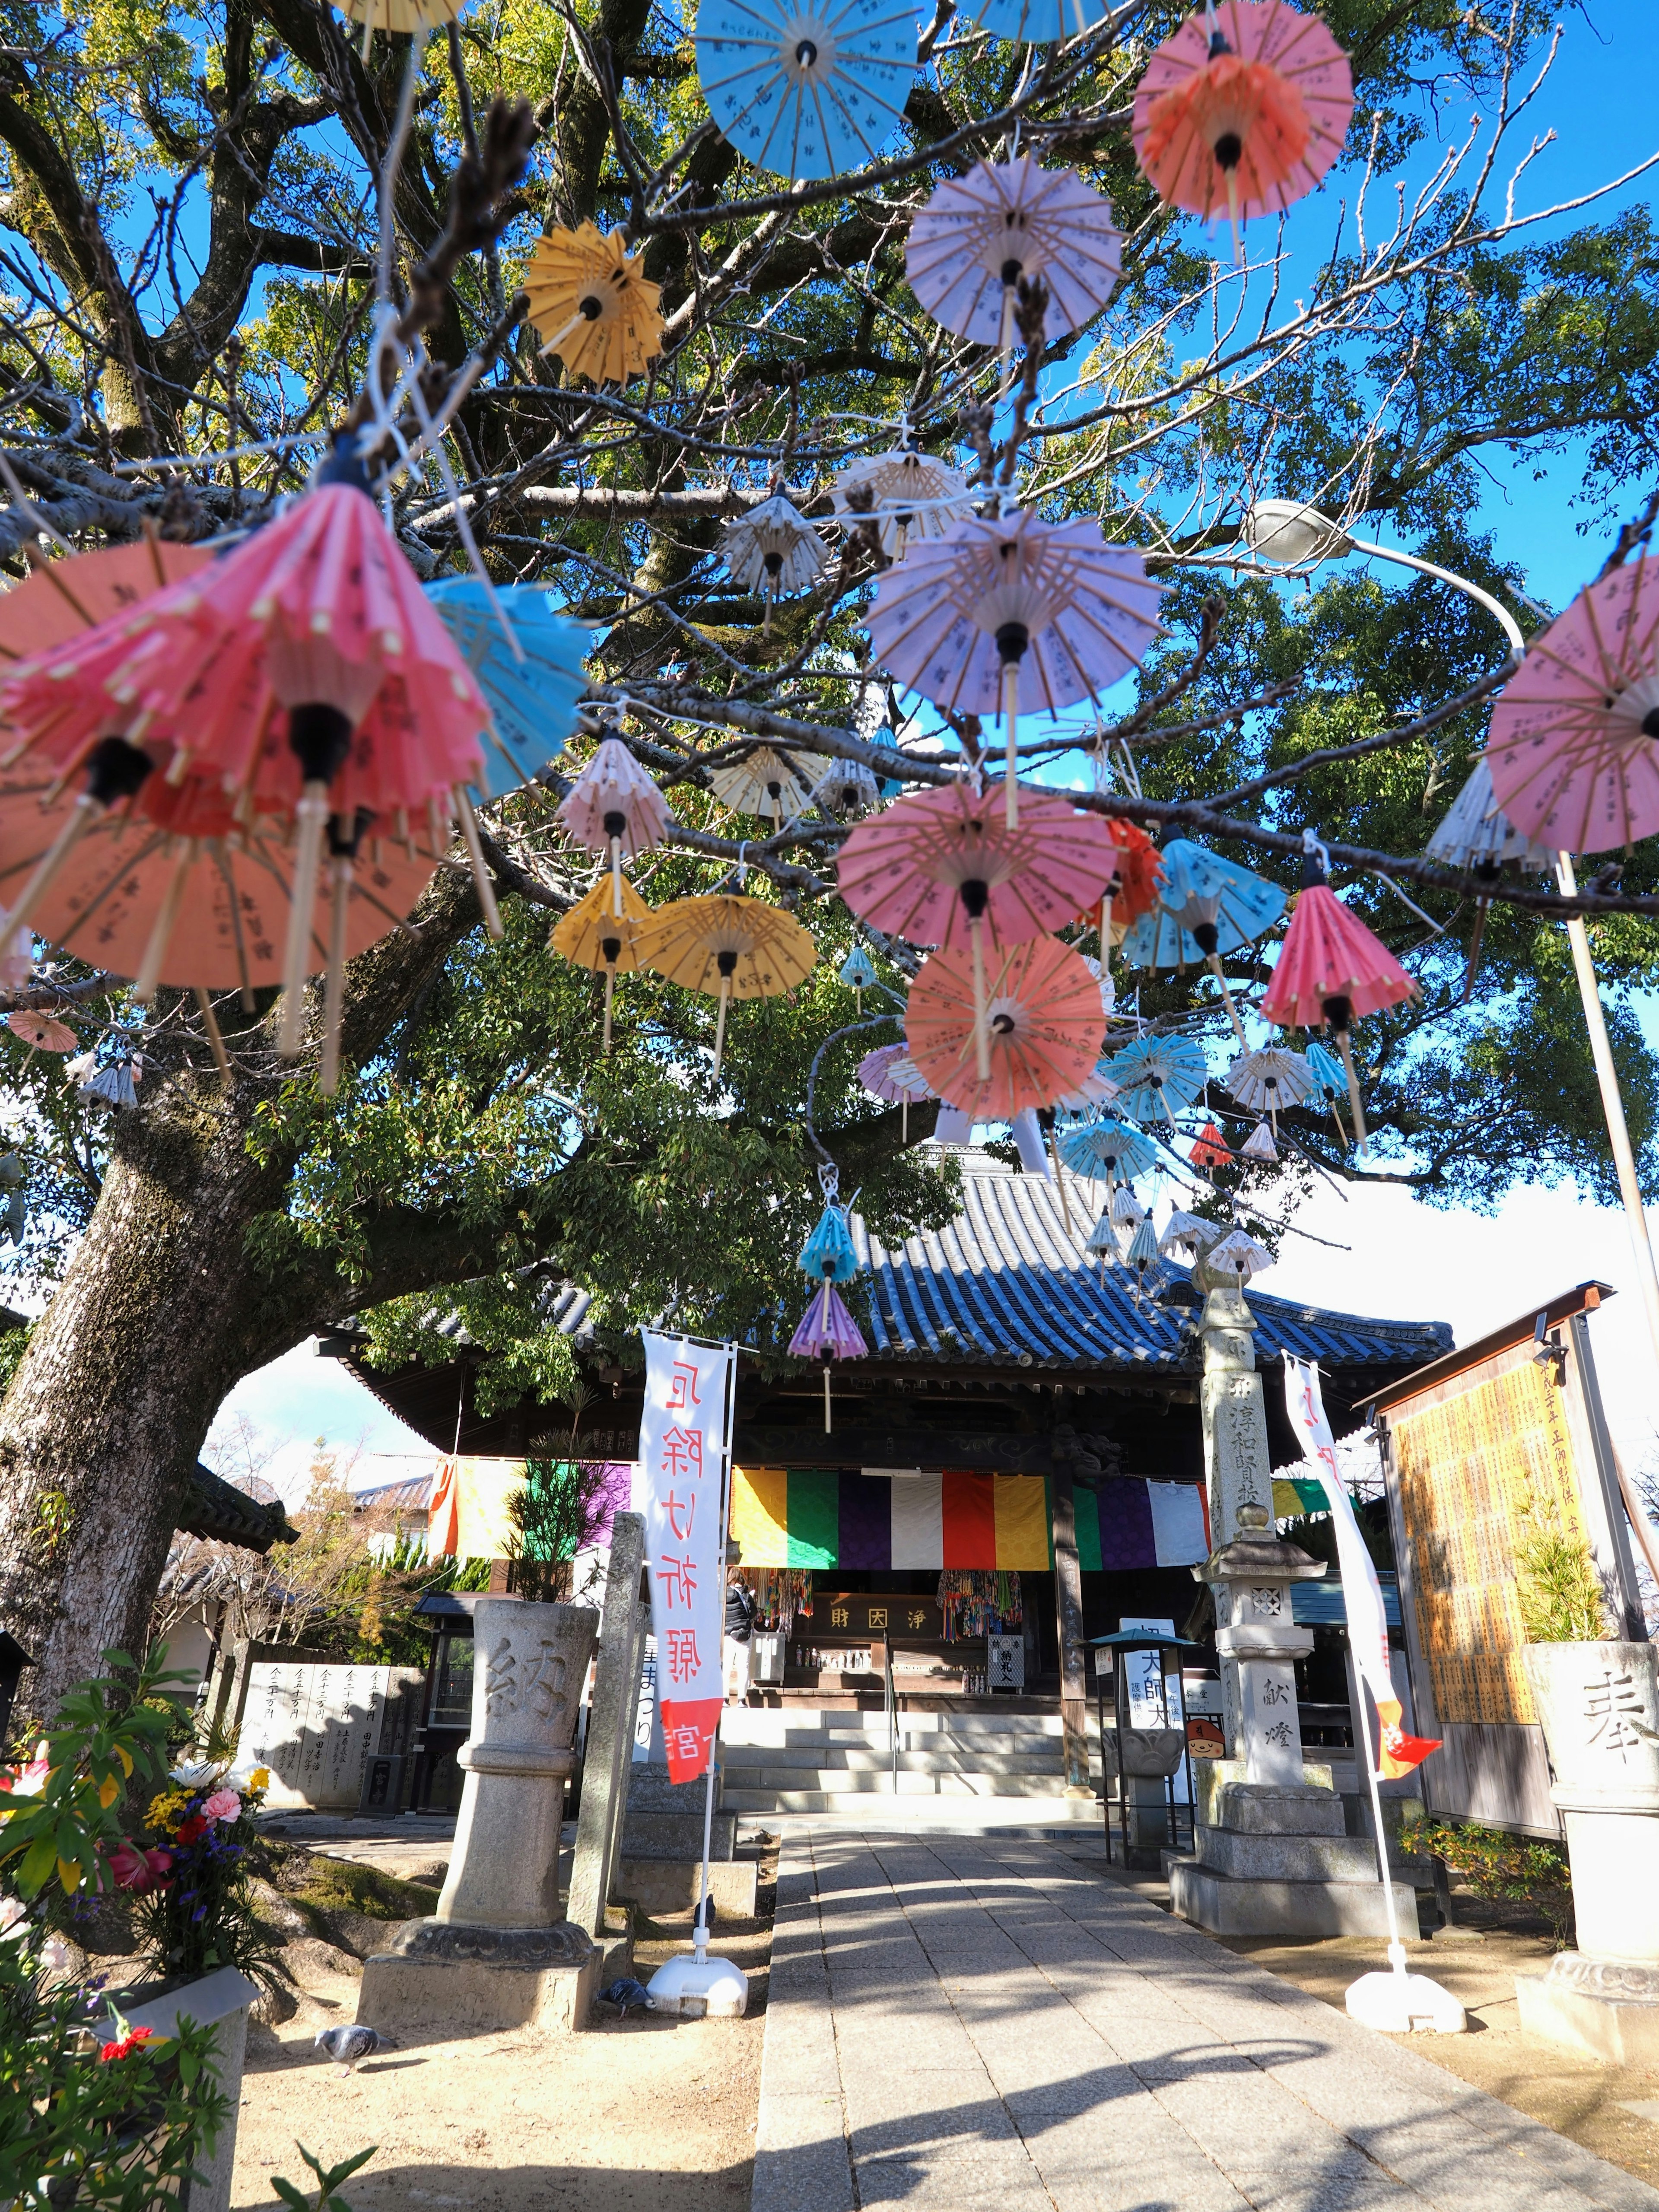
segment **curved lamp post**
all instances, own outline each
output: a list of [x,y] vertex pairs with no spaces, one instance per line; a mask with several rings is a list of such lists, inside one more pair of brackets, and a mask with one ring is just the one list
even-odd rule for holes
[[[1452,586],[1485,609],[1501,625],[1516,665],[1524,653],[1525,641],[1513,617],[1495,598],[1468,580],[1420,557],[1372,542],[1358,540],[1315,507],[1291,501],[1266,500],[1246,510],[1240,534],[1264,572],[1305,572],[1326,561],[1343,559],[1354,553],[1374,556],[1427,574]],[[1659,1279],[1583,918],[1572,916],[1566,928],[1655,1356],[1659,1358]],[[1577,886],[1571,855],[1562,850],[1556,856],[1557,883],[1564,896],[1574,895]]]

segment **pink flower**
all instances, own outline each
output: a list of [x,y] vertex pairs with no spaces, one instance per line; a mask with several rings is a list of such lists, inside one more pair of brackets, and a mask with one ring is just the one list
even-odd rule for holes
[[142,1851],[130,1842],[124,1841],[110,1857],[111,1870],[118,1887],[138,1895],[165,1883],[172,1865],[172,1854],[158,1848]]
[[234,1820],[241,1811],[241,1801],[237,1793],[229,1788],[222,1788],[208,1797],[200,1808],[201,1814],[209,1822]]
[[44,1788],[50,1771],[46,1744],[41,1741],[35,1758],[12,1770],[0,1770],[0,1789],[18,1796],[38,1795]]

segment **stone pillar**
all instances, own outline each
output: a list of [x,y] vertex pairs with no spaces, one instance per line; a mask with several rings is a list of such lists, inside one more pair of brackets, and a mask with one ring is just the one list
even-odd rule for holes
[[641,1612],[638,1597],[645,1537],[642,1516],[619,1512],[614,1521],[584,1765],[582,1791],[567,1912],[569,1921],[603,1944],[606,1935],[605,1917],[620,1841],[639,1692]]
[[[1239,1534],[1238,1508],[1260,1505],[1272,1517],[1272,1474],[1263,1395],[1252,1340],[1256,1327],[1237,1279],[1209,1275],[1201,1257],[1194,1268],[1194,1281],[1208,1291],[1200,1323],[1203,1357],[1200,1409],[1212,1547],[1220,1551]],[[1240,1681],[1236,1662],[1224,1653],[1220,1662],[1228,1756],[1238,1758],[1242,1716]],[[1218,1632],[1231,1625],[1227,1584],[1210,1583]]]
[[586,1932],[558,1918],[557,1869],[565,1781],[574,1765],[572,1744],[578,1701],[599,1618],[592,1609],[505,1597],[482,1599],[474,1610],[476,1651],[471,1733],[458,1757],[466,1777],[451,1867],[434,1916],[404,1924],[388,1951],[365,1962],[359,2017],[379,2027],[431,2024],[441,2030],[527,2027],[567,2031],[585,2027],[601,1956]]
[[1088,1693],[1079,1559],[1076,1539],[1073,1475],[1069,1467],[1055,1466],[1051,1480],[1052,1516],[1063,1741],[1067,1796],[1093,1796],[1087,1735]]

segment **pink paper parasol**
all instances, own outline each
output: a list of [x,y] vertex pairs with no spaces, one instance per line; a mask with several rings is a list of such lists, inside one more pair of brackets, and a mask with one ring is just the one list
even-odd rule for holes
[[982,977],[988,943],[994,951],[1044,933],[1098,898],[1120,861],[1110,826],[1102,817],[1078,813],[1063,797],[1029,793],[1018,827],[1009,828],[990,799],[958,784],[908,796],[856,828],[844,842],[836,864],[841,891],[849,908],[875,927],[916,943],[956,951],[967,943],[975,975]]
[[559,818],[574,838],[591,850],[610,854],[615,914],[620,920],[623,913],[620,860],[625,849],[630,859],[659,845],[671,823],[670,811],[655,782],[617,737],[603,739],[588,764],[580,771],[559,809]]
[[912,988],[906,1016],[907,1037],[918,1067],[941,1097],[977,1120],[1010,1121],[1026,1108],[1044,1108],[1076,1087],[1094,1066],[1101,1047],[1103,1023],[1097,985],[1078,954],[1055,939],[1038,937],[1005,953],[990,981],[983,1022],[978,1018],[972,964],[957,953],[942,951],[930,955]]
[[945,329],[1006,355],[1011,344],[1018,283],[1040,278],[1048,291],[1043,331],[1051,339],[1079,329],[1105,307],[1121,274],[1121,236],[1114,223],[1109,204],[1070,169],[1045,170],[1027,155],[1002,165],[981,161],[964,177],[946,179],[913,221],[906,251],[907,272],[919,301]]
[[998,520],[970,520],[957,524],[941,538],[913,548],[902,564],[883,574],[867,623],[876,652],[895,677],[942,708],[1005,716],[1007,750],[1005,811],[1009,829],[1018,825],[1018,725],[1020,710],[1054,713],[1097,696],[1138,665],[1158,634],[1161,586],[1147,577],[1143,554],[1107,545],[1094,521],[1048,524],[1020,511]]
[[40,1012],[25,1011],[9,1013],[4,1017],[8,1027],[33,1050],[40,1049],[59,1054],[74,1052],[81,1042],[76,1033],[65,1024]]
[[1626,847],[1659,830],[1659,563],[1644,552],[1589,586],[1531,643],[1494,709],[1486,754],[1497,803],[1515,829],[1554,851],[1597,853]]
[[1218,0],[1218,4],[1192,16],[1151,57],[1136,93],[1132,128],[1138,161],[1164,201],[1207,219],[1225,207],[1233,227],[1236,253],[1243,258],[1237,226],[1253,216],[1285,209],[1315,189],[1340,151],[1352,112],[1352,75],[1347,59],[1321,22],[1279,0]]
[[1315,1028],[1328,1022],[1341,1050],[1359,1145],[1365,1142],[1365,1126],[1349,1036],[1352,1016],[1372,1013],[1418,995],[1419,988],[1373,933],[1337,898],[1326,884],[1319,854],[1310,851],[1304,865],[1304,882],[1260,1009],[1262,1018],[1279,1025]]
[[908,1109],[910,1103],[920,1103],[935,1096],[909,1055],[908,1046],[902,1043],[878,1048],[860,1061],[857,1071],[861,1084],[874,1096],[888,1103],[899,1103],[902,1109],[902,1141],[908,1141]]

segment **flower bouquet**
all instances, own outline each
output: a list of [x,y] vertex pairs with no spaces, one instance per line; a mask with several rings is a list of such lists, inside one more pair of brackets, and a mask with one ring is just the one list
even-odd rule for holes
[[229,1759],[217,1759],[175,1771],[147,1805],[140,1838],[126,1842],[110,1863],[115,1881],[137,1900],[135,1917],[140,1937],[156,1969],[171,1986],[198,1978],[224,1966],[234,1966],[268,1985],[279,1977],[276,1945],[260,1926],[250,1887],[248,1852],[257,1836],[256,1818],[270,1782],[269,1770],[257,1767],[240,1789],[228,1782]]

